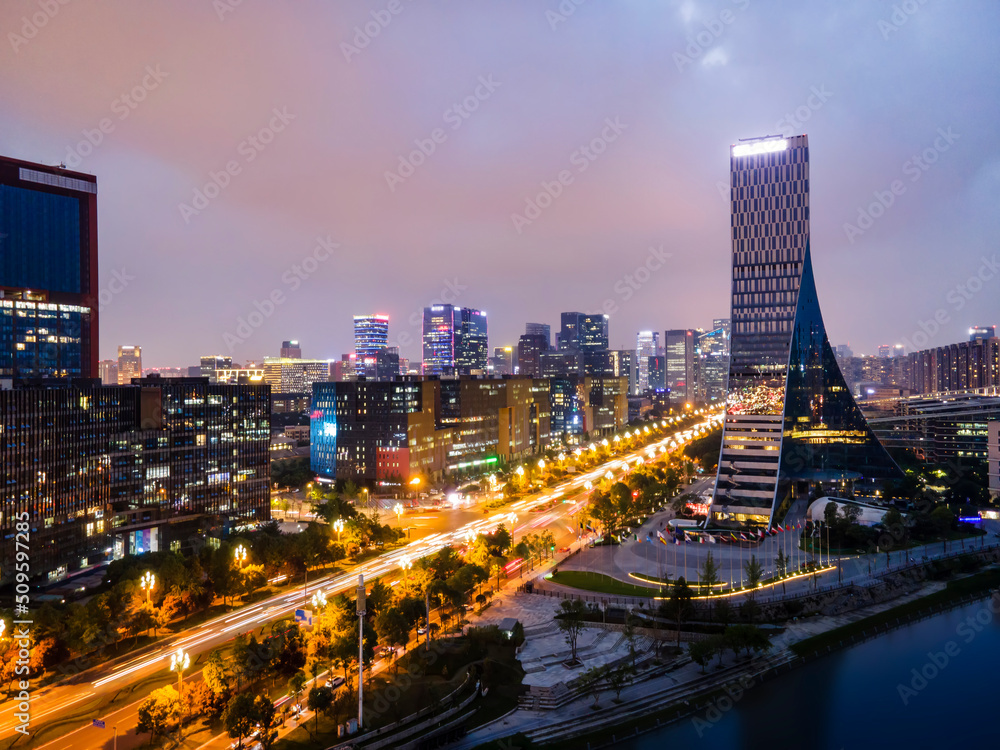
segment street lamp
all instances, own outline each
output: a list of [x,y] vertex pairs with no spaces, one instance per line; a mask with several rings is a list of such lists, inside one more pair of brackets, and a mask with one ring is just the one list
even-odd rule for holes
[[234,552],[234,556],[241,570],[247,558],[247,550],[242,544],[237,546]]
[[333,527],[337,534],[338,539],[338,543],[340,542],[341,534],[344,528],[344,524],[343,520],[338,518],[333,524]]
[[401,515],[403,514],[404,510],[402,504],[396,503],[393,509],[397,517],[397,524],[400,524]]
[[404,555],[400,558],[399,565],[402,570],[403,570],[404,584],[407,582],[407,571],[412,567],[412,563],[409,557]]
[[189,654],[185,652],[181,647],[171,656],[170,663],[170,670],[178,672],[178,697],[180,701],[183,676],[184,671],[190,666],[190,659]]
[[140,586],[146,593],[147,604],[150,604],[150,598],[152,590],[155,588],[155,575],[150,571],[146,571],[140,579]]
[[321,591],[317,591],[312,595],[311,601],[314,607],[320,614],[317,618],[318,619],[327,603],[327,596]]
[[369,492],[368,487],[361,489],[364,494],[364,507],[368,508]]
[[538,461],[538,465],[539,469],[544,470],[545,468],[545,462],[543,458]]

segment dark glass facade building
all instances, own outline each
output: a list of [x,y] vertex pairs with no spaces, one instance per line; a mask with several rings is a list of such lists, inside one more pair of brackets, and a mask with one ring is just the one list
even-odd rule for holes
[[97,377],[98,343],[97,235],[96,178],[91,175],[0,157],[0,379],[55,377]]
[[809,248],[809,164],[807,136],[768,138],[742,142],[731,149],[732,257],[731,352],[723,439],[711,519],[718,523],[771,523],[789,500],[808,491],[810,484],[901,476],[898,469],[867,424],[841,374],[827,336],[816,293]]
[[437,305],[423,309],[423,375],[441,375],[486,373],[488,364],[488,330],[486,313],[478,310],[447,305]]
[[14,569],[14,521],[23,511],[29,513],[32,545],[32,574],[43,582],[129,554],[161,549],[189,549],[210,536],[223,537],[231,527],[265,521],[270,517],[269,489],[270,389],[263,385],[215,385],[202,378],[148,378],[128,386],[100,386],[96,381],[64,380],[0,391],[0,464],[4,468],[0,499],[4,581]]

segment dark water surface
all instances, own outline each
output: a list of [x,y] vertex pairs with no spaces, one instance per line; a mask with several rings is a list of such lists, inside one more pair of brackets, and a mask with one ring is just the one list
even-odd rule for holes
[[827,656],[755,687],[711,723],[702,712],[697,723],[690,719],[617,745],[630,750],[647,750],[673,748],[773,750],[784,748],[808,748],[812,750],[874,750],[969,747],[967,741],[982,741],[974,747],[1000,747],[1000,612],[993,612],[1000,598],[983,600],[906,627],[844,651]]

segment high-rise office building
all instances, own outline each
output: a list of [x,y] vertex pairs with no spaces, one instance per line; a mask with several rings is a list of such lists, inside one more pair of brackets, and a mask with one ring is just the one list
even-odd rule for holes
[[456,347],[456,323],[455,319],[457,310],[454,306],[445,304],[428,307],[423,309],[422,347],[423,353],[422,371],[426,375],[447,375],[454,374]]
[[94,176],[0,156],[0,379],[83,377],[98,377],[98,351],[97,184]]
[[794,497],[808,496],[810,489],[881,477],[901,477],[900,471],[873,434],[844,381],[828,339],[818,303],[809,247],[809,155],[806,135],[787,138],[773,137],[744,141],[731,147],[732,331],[727,404],[715,495],[710,512],[711,521],[727,524],[749,523],[770,524]]
[[597,377],[611,376],[611,366],[609,344],[609,315],[599,314],[583,314],[579,320],[579,347],[584,357],[584,366],[588,376]]
[[354,315],[354,322],[355,360],[359,375],[370,377],[376,377],[377,358],[379,353],[388,346],[388,338],[389,316],[376,314],[374,315]]
[[[26,513],[30,519],[32,548],[30,575],[38,584],[58,580],[75,571],[133,554],[159,550],[192,551],[193,544],[223,537],[232,528],[267,521],[270,516],[270,460],[269,389],[265,384],[214,385],[201,378],[142,378],[129,386],[101,386],[89,381],[52,381],[42,387],[16,387],[0,391],[0,463],[5,469],[5,481],[0,488],[0,531],[5,539],[14,537],[14,521]],[[14,544],[0,545],[0,574],[4,583],[14,580]]]
[[460,374],[486,374],[488,364],[488,333],[487,314],[483,311],[463,307],[456,310],[456,341],[455,364],[456,371]]
[[397,346],[387,347],[377,351],[374,373],[375,380],[382,381],[394,380],[396,376],[401,374],[399,350]]
[[547,351],[547,343],[544,336],[535,334],[524,334],[519,338],[517,356],[517,374],[523,377],[541,377],[541,353]]
[[103,385],[118,385],[118,364],[117,360],[101,360],[98,364],[98,374]]
[[423,309],[423,374],[432,375],[470,374],[474,372],[486,373],[488,361],[488,330],[486,313],[478,310],[447,305],[437,305]]
[[551,328],[549,324],[533,323],[526,323],[525,330],[525,334],[530,335],[539,335],[545,338],[547,348],[551,348]]
[[293,340],[291,341],[283,341],[280,351],[279,357],[289,359],[302,359],[302,351],[298,340]]
[[223,355],[201,356],[198,376],[209,378],[210,383],[217,382],[216,372],[222,370],[232,370],[232,357]]
[[641,331],[637,333],[636,359],[638,363],[637,382],[637,393],[643,393],[650,387],[648,366],[649,358],[658,355],[659,339],[659,332],[649,331]]
[[580,350],[580,338],[581,320],[585,314],[578,312],[563,312],[560,317],[561,325],[560,330],[557,336],[558,340],[558,349],[563,350]]
[[647,390],[660,391],[665,390],[666,384],[666,364],[664,355],[647,357]]
[[638,385],[636,360],[637,358],[636,351],[632,350],[611,350],[609,353],[611,376],[618,378],[627,378],[629,395],[635,395],[639,394]]
[[672,402],[683,407],[684,403],[692,403],[697,397],[696,389],[695,334],[694,329],[675,329],[665,331],[664,343],[666,362],[666,386],[670,392]]
[[971,342],[993,338],[996,338],[996,325],[992,326],[975,326],[971,327],[969,333]]
[[[703,333],[697,337],[696,348],[696,356],[698,363],[698,398],[703,401],[710,402],[719,400],[725,397],[725,387],[729,364],[729,349],[728,320],[715,320],[713,330]],[[718,325],[724,321],[726,325]]]
[[878,357],[885,359],[890,358],[892,351],[892,345],[878,345]]
[[141,347],[128,345],[118,347],[118,383],[122,385],[127,385],[131,383],[133,378],[142,378]]
[[494,376],[499,376],[513,374],[514,370],[514,347],[495,347],[493,357],[491,363],[492,371]]

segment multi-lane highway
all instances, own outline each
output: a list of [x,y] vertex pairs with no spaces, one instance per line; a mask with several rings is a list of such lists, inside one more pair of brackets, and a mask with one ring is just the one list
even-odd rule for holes
[[[171,654],[181,647],[194,661],[197,656],[218,647],[238,635],[290,615],[318,590],[330,597],[355,590],[359,573],[368,581],[386,575],[392,584],[400,574],[400,562],[404,557],[414,560],[430,555],[447,546],[463,544],[471,534],[490,533],[503,523],[516,537],[549,529],[560,545],[568,538],[577,536],[576,514],[584,507],[590,487],[609,475],[617,476],[678,447],[716,424],[722,418],[714,414],[699,424],[652,442],[637,450],[613,458],[584,473],[577,473],[550,489],[513,502],[500,512],[489,514],[461,507],[433,512],[418,510],[405,519],[416,539],[348,571],[311,580],[306,588],[300,587],[211,620],[167,638],[121,662],[98,666],[54,686],[34,691],[31,697],[31,731],[64,716],[83,713],[91,706],[95,714],[76,726],[69,726],[61,739],[38,746],[53,749],[102,746],[112,727],[117,725],[120,741],[127,732],[134,738],[136,702],[105,714],[101,712],[113,694],[158,672],[168,673]],[[0,740],[14,736],[16,701],[9,701],[0,706]],[[104,731],[91,728],[91,718],[103,718],[108,729]],[[592,444],[580,450],[596,450],[599,446]],[[186,679],[198,679],[195,669]]]

